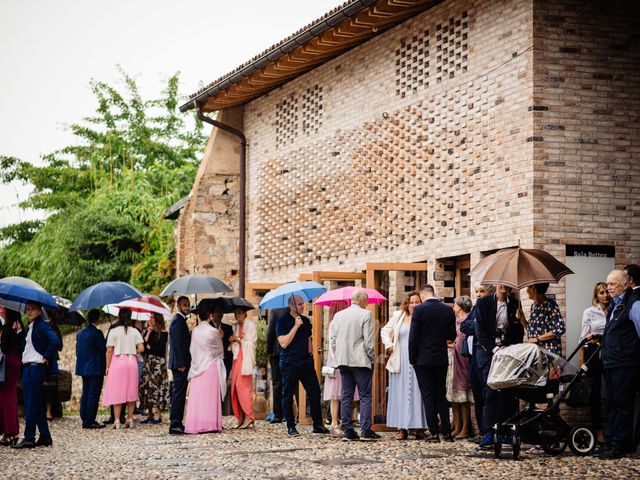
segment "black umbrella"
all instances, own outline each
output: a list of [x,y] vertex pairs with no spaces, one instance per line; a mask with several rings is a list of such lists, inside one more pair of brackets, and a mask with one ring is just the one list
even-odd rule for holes
[[176,295],[187,295],[208,294],[232,292],[232,289],[218,278],[213,276],[207,275],[192,274],[182,277],[176,279],[166,286],[160,294],[161,297]]
[[209,298],[203,299],[192,306],[192,312],[196,312],[199,307],[205,307],[211,310],[215,307],[220,306],[225,314],[228,313],[233,313],[235,308],[243,309],[245,312],[256,308],[248,301],[241,297],[219,297],[215,298]]

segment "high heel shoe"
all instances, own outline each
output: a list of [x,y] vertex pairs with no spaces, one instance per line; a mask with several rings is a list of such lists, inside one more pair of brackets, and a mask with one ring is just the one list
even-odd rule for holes
[[119,430],[122,429],[122,423],[121,425],[119,421],[114,421],[113,425],[113,429]]
[[254,428],[255,425],[253,424],[255,423],[253,419],[248,419],[250,418],[246,417],[244,422],[237,428],[242,429],[246,429],[250,427]]
[[135,427],[135,423],[133,419],[130,419],[125,423],[124,428],[134,429]]

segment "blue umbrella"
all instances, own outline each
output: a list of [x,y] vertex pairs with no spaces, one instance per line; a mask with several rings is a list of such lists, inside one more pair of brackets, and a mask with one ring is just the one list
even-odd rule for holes
[[298,295],[303,298],[306,302],[310,302],[314,298],[328,291],[324,286],[317,282],[313,281],[297,282],[288,283],[268,292],[259,305],[260,309],[264,310],[278,308],[284,308],[288,306],[288,299],[293,295]]
[[128,283],[116,281],[111,281],[107,282],[101,282],[86,289],[77,296],[68,311],[85,310],[111,304],[116,304],[125,300],[142,297],[142,293]]
[[0,282],[0,303],[11,309],[20,311],[24,313],[26,308],[26,303],[30,301],[39,303],[44,307],[57,309],[58,306],[53,296],[43,290],[23,285]]

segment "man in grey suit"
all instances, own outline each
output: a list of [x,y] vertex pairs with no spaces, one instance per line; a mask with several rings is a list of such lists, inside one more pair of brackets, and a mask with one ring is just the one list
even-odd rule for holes
[[[371,430],[372,388],[373,363],[375,358],[373,325],[371,313],[365,308],[368,304],[368,294],[362,289],[356,289],[353,293],[351,306],[335,314],[330,326],[329,336],[330,348],[333,354],[334,362],[333,366],[339,368],[342,380],[341,419],[344,431],[344,440],[372,441],[381,437]],[[352,413],[352,404],[356,385],[360,396],[361,412],[360,416],[361,430],[361,437],[353,430]]]

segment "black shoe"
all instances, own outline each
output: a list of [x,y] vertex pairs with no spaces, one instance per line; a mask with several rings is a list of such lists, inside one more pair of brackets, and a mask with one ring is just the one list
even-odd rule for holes
[[599,455],[599,458],[608,460],[621,458],[624,456],[624,452],[621,449],[617,448],[609,448],[611,449],[607,449]]
[[352,429],[350,430],[345,430],[342,439],[345,441],[358,441],[361,439],[360,438],[356,432]]
[[290,437],[296,437],[300,435],[300,434],[294,425],[290,427],[288,427],[287,434]]
[[106,420],[102,422],[105,425],[109,425],[114,424],[115,420],[113,417],[111,417]]
[[33,448],[37,447],[35,442],[27,441],[23,439],[23,440],[14,445],[11,445],[11,448],[20,449],[29,448]]
[[282,423],[282,419],[277,417],[275,417],[268,422],[271,424],[278,424]]
[[322,426],[314,426],[312,432],[313,434],[326,435],[330,433],[330,431],[326,428]]
[[455,441],[453,436],[450,434],[445,434],[447,435],[443,435],[443,441],[446,442],[452,443]]
[[440,439],[438,434],[432,434],[426,438],[426,442],[433,443],[440,443]]
[[84,429],[101,429],[106,427],[106,425],[104,424],[100,424],[96,422],[93,423],[93,424],[86,426],[81,427]]
[[363,432],[360,438],[361,441],[374,441],[379,439],[382,438],[380,435],[375,432],[371,430],[370,430]]
[[46,438],[40,437],[35,443],[35,444],[37,447],[44,446],[49,447],[47,446],[52,446],[52,442],[53,443],[51,438]]
[[183,428],[177,427],[171,427],[169,430],[169,434],[178,435],[186,434]]

